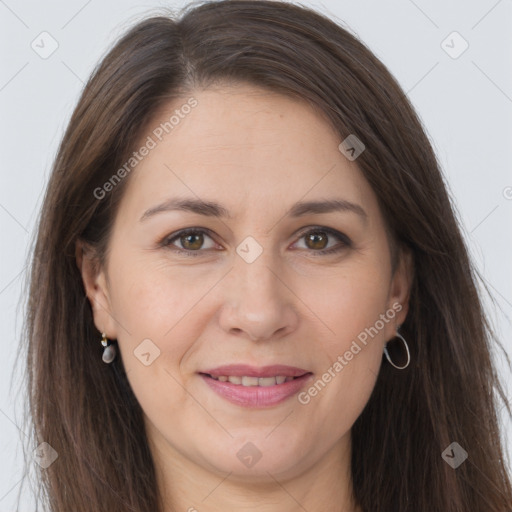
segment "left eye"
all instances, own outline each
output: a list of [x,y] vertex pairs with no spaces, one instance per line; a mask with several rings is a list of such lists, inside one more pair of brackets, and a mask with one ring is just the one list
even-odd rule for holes
[[[306,248],[315,249],[313,252],[324,254],[338,252],[346,248],[351,246],[352,242],[346,235],[335,230],[329,228],[315,227],[307,231],[300,236],[299,240],[305,239]],[[334,247],[326,248],[331,237],[338,240],[340,243]]]
[[[351,241],[346,235],[330,228],[314,227],[301,234],[299,240],[305,239],[306,249],[312,249],[312,252],[323,254],[338,252],[346,248],[351,246]],[[162,246],[171,248],[170,246],[179,253],[184,253],[188,255],[195,256],[203,249],[205,237],[211,240],[210,246],[205,249],[214,249],[215,243],[206,229],[189,228],[167,238],[163,240]],[[331,237],[337,239],[340,243],[333,247],[327,248]],[[177,247],[174,243],[176,241],[180,242],[181,247]]]

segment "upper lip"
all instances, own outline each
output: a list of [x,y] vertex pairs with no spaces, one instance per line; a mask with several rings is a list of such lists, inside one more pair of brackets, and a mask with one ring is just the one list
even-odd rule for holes
[[225,365],[199,372],[208,374],[214,377],[225,376],[234,376],[265,377],[279,376],[292,377],[296,377],[301,376],[307,373],[312,373],[307,370],[286,365],[272,365],[260,367],[256,367],[249,365],[238,364],[236,365]]

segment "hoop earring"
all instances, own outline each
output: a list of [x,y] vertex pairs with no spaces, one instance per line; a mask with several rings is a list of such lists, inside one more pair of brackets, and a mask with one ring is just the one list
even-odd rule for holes
[[103,352],[102,359],[104,363],[109,364],[115,359],[116,355],[116,349],[114,345],[111,344],[110,345],[105,333],[102,333],[102,338],[101,342],[104,347],[105,347]]
[[407,354],[407,361],[405,365],[403,366],[396,366],[391,359],[387,349],[387,342],[384,348],[384,353],[386,357],[390,364],[396,368],[401,370],[404,369],[409,365],[410,361],[410,354],[407,342],[401,334],[400,335],[397,329],[396,336],[396,337],[400,339],[404,346]]

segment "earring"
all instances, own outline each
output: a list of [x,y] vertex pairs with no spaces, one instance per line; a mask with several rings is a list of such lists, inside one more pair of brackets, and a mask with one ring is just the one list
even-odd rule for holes
[[400,339],[404,346],[407,354],[407,361],[405,365],[403,366],[396,366],[391,359],[387,349],[387,342],[384,348],[384,353],[387,359],[391,365],[398,369],[404,369],[409,365],[410,361],[410,354],[407,342],[406,341],[403,337],[398,331],[400,327],[399,325],[396,333],[396,337]]
[[114,345],[110,344],[109,343],[105,333],[102,333],[102,338],[101,342],[104,347],[105,347],[103,352],[102,359],[106,364],[109,364],[115,359],[116,355],[116,349]]

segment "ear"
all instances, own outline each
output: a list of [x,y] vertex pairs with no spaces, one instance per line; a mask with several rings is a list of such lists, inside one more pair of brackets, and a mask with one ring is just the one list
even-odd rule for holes
[[[414,260],[412,251],[407,247],[401,247],[399,253],[399,261],[396,269],[391,281],[390,292],[388,302],[388,307],[397,311],[395,318],[396,326],[403,324],[407,316],[409,305],[409,300],[412,283],[414,275]],[[398,305],[401,305],[400,310]]]
[[81,240],[76,240],[75,249],[76,263],[81,273],[86,294],[92,308],[94,323],[100,333],[105,333],[108,338],[117,339],[117,325],[114,319],[111,304],[106,273],[100,265],[99,260],[94,250]]

